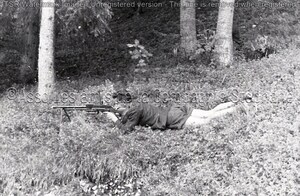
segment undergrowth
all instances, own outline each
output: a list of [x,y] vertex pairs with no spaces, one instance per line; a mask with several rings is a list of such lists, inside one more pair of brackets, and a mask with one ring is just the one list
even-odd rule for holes
[[[156,78],[151,78],[147,81],[134,81],[128,84],[127,89],[138,97],[133,104],[143,101],[163,106],[175,101],[183,103],[187,102],[197,108],[209,109],[224,101],[239,101],[246,96],[253,100],[245,106],[247,113],[240,112],[212,121],[210,125],[180,130],[155,131],[148,128],[137,127],[135,131],[125,135],[102,115],[89,115],[83,112],[75,112],[71,113],[72,121],[68,122],[65,117],[61,123],[59,111],[51,109],[51,105],[82,105],[91,100],[98,104],[100,96],[107,104],[118,105],[109,97],[114,89],[113,84],[100,78],[82,78],[76,81],[58,82],[59,88],[54,98],[46,103],[36,103],[36,100],[28,102],[28,95],[36,91],[35,87],[22,88],[15,86],[19,93],[12,101],[5,94],[0,101],[1,142],[0,157],[0,190],[1,194],[31,195],[37,192],[44,193],[56,187],[60,187],[57,195],[79,195],[83,192],[73,184],[80,178],[84,178],[96,183],[104,183],[114,179],[122,181],[133,177],[142,187],[144,195],[298,195],[300,190],[299,133],[299,86],[300,82],[298,49],[289,49],[261,61],[243,62],[238,63],[233,67],[220,70],[205,67],[193,67],[186,65],[179,65],[175,68],[166,70],[162,69],[156,72]],[[61,94],[75,92],[77,98],[62,102]],[[80,97],[86,95],[85,101]]]

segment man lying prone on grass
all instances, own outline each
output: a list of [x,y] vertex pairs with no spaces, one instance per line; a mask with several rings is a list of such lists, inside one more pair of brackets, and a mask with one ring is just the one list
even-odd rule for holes
[[181,129],[185,127],[202,125],[207,124],[213,119],[223,116],[227,114],[232,113],[237,110],[236,104],[232,102],[226,102],[228,103],[223,103],[208,111],[199,109],[194,109],[186,105],[182,106],[178,105],[174,105],[169,107],[157,107],[153,105],[149,104],[140,104],[127,110],[125,110],[120,120],[117,117],[114,113],[109,112],[105,112],[108,118],[115,122],[118,127],[126,132],[131,131],[137,125],[145,126],[149,126],[153,129],[158,129],[162,130],[169,129]]

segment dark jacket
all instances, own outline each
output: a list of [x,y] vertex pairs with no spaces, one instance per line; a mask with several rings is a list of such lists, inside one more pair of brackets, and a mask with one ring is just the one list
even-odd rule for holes
[[121,119],[121,120],[117,122],[117,126],[125,131],[130,131],[137,125],[145,126],[149,126],[153,129],[157,129],[164,130],[169,128],[172,129],[181,129],[189,116],[190,116],[192,112],[192,108],[185,106],[174,105],[169,107],[157,107],[153,105],[147,104],[140,104],[136,106],[129,109]]

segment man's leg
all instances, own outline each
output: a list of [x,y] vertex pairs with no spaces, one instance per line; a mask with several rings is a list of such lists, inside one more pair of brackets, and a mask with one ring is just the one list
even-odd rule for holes
[[223,103],[218,105],[214,108],[211,110],[215,111],[219,111],[227,108],[234,107],[236,104],[232,102],[225,102],[227,103]]
[[198,109],[193,109],[192,114],[191,112],[191,117],[200,118],[207,118],[212,115],[213,111],[211,110],[206,110],[208,111],[204,110]]
[[214,115],[219,111],[221,111],[228,108],[234,107],[236,105],[232,102],[226,102],[228,103],[223,103],[218,105],[214,108],[210,110],[205,111],[207,110],[195,109],[193,110],[191,116],[193,117],[206,118],[210,117]]
[[236,109],[235,104],[231,102],[227,102],[229,103],[224,103],[217,106],[213,109],[208,111],[198,109],[194,109],[191,115],[187,120],[185,124],[185,126],[195,126],[200,125],[207,124],[213,119],[221,116],[225,116],[227,114],[232,113],[237,110]]
[[191,126],[197,126],[207,124],[209,123],[211,119],[207,118],[202,118],[190,116],[187,120],[184,125],[184,127]]
[[233,113],[235,110],[236,112],[236,107],[230,107],[225,109],[219,110],[218,110],[212,113],[209,118],[211,119],[216,118],[221,116],[225,116],[226,114]]

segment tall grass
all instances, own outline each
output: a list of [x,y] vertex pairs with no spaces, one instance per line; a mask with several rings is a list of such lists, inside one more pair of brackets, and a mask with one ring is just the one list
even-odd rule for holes
[[[15,193],[23,194],[51,190],[54,186],[63,187],[76,182],[77,178],[86,178],[96,183],[104,183],[114,179],[122,180],[134,178],[142,185],[146,195],[156,195],[298,195],[299,190],[299,130],[296,120],[299,119],[298,105],[300,75],[298,65],[299,49],[292,49],[259,61],[243,62],[231,68],[219,70],[197,67],[192,68],[182,65],[167,72],[162,69],[159,74],[162,80],[150,80],[147,84],[137,81],[130,83],[128,89],[140,95],[144,92],[148,93],[157,89],[161,92],[178,92],[181,98],[190,101],[186,96],[196,96],[197,100],[190,104],[195,107],[208,109],[225,100],[244,98],[246,92],[251,93],[253,102],[248,104],[247,113],[239,112],[214,121],[209,125],[191,129],[177,130],[155,131],[148,128],[137,127],[136,131],[125,135],[117,129],[101,115],[91,116],[81,112],[72,112],[72,122],[60,121],[60,113],[49,106],[59,104],[85,104],[78,100],[73,103],[50,102],[46,103],[27,102],[26,94],[34,92],[34,88],[24,90],[25,94],[19,94],[16,99],[10,100],[4,95],[0,101],[1,142],[0,155],[0,192],[4,195]],[[99,92],[108,104],[117,104],[106,96],[113,91],[113,83],[100,81],[97,86],[94,79],[92,87],[87,80],[79,85],[60,81],[58,94],[62,92],[94,93]],[[182,79],[182,74],[189,78],[189,84],[183,87],[170,82]],[[149,96],[146,101],[159,105],[166,105],[168,101]],[[73,188],[59,195],[67,195],[81,190]],[[165,82],[163,87],[161,82]]]

